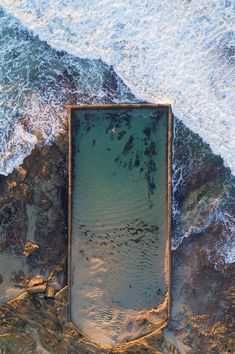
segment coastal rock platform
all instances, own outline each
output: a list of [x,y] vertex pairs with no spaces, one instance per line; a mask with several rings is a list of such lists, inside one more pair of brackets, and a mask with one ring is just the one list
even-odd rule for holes
[[[0,247],[0,265],[7,259],[9,267],[0,268],[1,305],[0,310],[0,348],[2,353],[100,353],[196,353],[228,354],[233,352],[232,331],[232,304],[234,300],[234,289],[233,284],[234,264],[224,261],[218,251],[223,245],[227,225],[222,219],[212,218],[213,207],[218,199],[228,213],[234,217],[234,199],[226,197],[232,195],[234,180],[229,170],[224,168],[222,159],[214,156],[200,138],[176,121],[176,138],[174,142],[174,158],[183,173],[182,181],[174,191],[174,199],[180,211],[175,217],[172,241],[173,248],[171,257],[172,261],[172,311],[171,320],[165,330],[156,332],[137,341],[113,348],[102,348],[82,335],[67,318],[68,311],[67,264],[67,141],[66,126],[51,145],[44,146],[40,145],[36,146],[31,155],[26,158],[23,165],[7,177],[0,176],[0,216],[1,220]],[[43,292],[35,292],[31,293],[26,291],[30,280],[40,274],[54,289],[49,297]],[[28,255],[23,255],[27,241],[39,245]]]

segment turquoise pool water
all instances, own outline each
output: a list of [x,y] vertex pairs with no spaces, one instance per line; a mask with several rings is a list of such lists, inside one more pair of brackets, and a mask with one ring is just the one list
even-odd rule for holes
[[168,304],[167,296],[168,290],[168,273],[166,256],[168,230],[167,225],[167,164],[168,108],[137,108],[113,109],[99,109],[73,110],[71,127],[72,137],[72,220],[71,253],[71,319],[84,333],[103,344],[114,344],[134,339],[154,330],[166,320]]

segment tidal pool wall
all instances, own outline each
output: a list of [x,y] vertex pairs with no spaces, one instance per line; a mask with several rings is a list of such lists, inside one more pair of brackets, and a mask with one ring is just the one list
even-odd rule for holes
[[113,345],[136,339],[164,326],[169,318],[170,299],[170,167],[171,127],[171,115],[169,106],[141,105],[127,105],[80,106],[71,108],[70,125],[70,133],[69,238],[70,318],[81,331],[102,345]]

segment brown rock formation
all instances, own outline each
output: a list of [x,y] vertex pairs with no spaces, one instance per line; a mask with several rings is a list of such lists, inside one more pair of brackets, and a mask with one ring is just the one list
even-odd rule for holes
[[[66,191],[67,187],[67,170],[66,166],[67,152],[67,139],[66,134],[58,137],[58,146],[57,141],[49,146],[36,146],[31,155],[26,158],[22,166],[18,168],[9,176],[0,176],[0,218],[1,222],[0,227],[0,267],[2,262],[5,262],[5,258],[9,259],[10,266],[8,270],[8,275],[3,277],[2,286],[0,290],[1,293],[9,288],[22,288],[22,283],[14,277],[17,272],[22,271],[27,279],[32,278],[38,274],[42,275],[46,278],[53,275],[57,288],[62,288],[66,283],[66,278],[67,268],[66,264],[67,256],[67,231],[66,227],[67,219],[66,211],[67,205],[67,195]],[[62,145],[64,150],[61,153]],[[18,268],[21,263],[21,269]]]
[[[11,280],[10,287],[25,288],[30,285],[26,281],[40,275],[42,283],[32,284],[31,290],[39,286],[38,291],[25,292],[16,299],[0,306],[0,352],[5,353],[54,353],[58,354],[77,353],[137,353],[141,354],[146,353],[193,353],[228,354],[233,352],[232,333],[232,303],[234,299],[233,273],[235,266],[222,264],[215,268],[215,261],[212,257],[224,232],[224,224],[220,221],[214,222],[196,234],[192,232],[172,254],[172,316],[168,326],[162,331],[154,333],[139,340],[111,349],[99,347],[81,334],[67,319],[67,226],[67,164],[67,141],[66,134],[59,134],[52,145],[43,147],[37,146],[30,156],[26,158],[22,167],[8,177],[0,176],[0,263],[3,256],[22,261],[24,269],[11,269]],[[227,174],[220,159],[206,157],[200,160],[199,153],[202,146],[196,147],[191,158],[195,164],[193,170],[187,173],[187,163],[188,148],[185,138],[180,135],[177,153],[186,169],[183,175],[183,185],[175,192],[182,212],[173,232],[181,233],[183,224],[197,220],[199,214],[202,225],[208,218],[207,202],[210,205],[224,187],[223,178]],[[28,241],[39,246],[26,257],[22,256]],[[0,286],[4,285],[8,275],[0,271]],[[227,207],[232,215],[234,205],[230,202]]]

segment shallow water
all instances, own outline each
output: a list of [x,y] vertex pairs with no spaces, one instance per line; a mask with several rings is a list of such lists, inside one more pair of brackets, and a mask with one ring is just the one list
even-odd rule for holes
[[165,322],[167,315],[168,270],[167,235],[167,143],[168,109],[118,109],[96,111],[92,110],[75,110],[72,127],[73,156],[72,199],[72,238],[71,247],[72,251],[71,268],[72,272],[71,295],[71,314],[73,322],[84,332],[95,340],[104,344],[117,343],[133,339],[150,332]]

